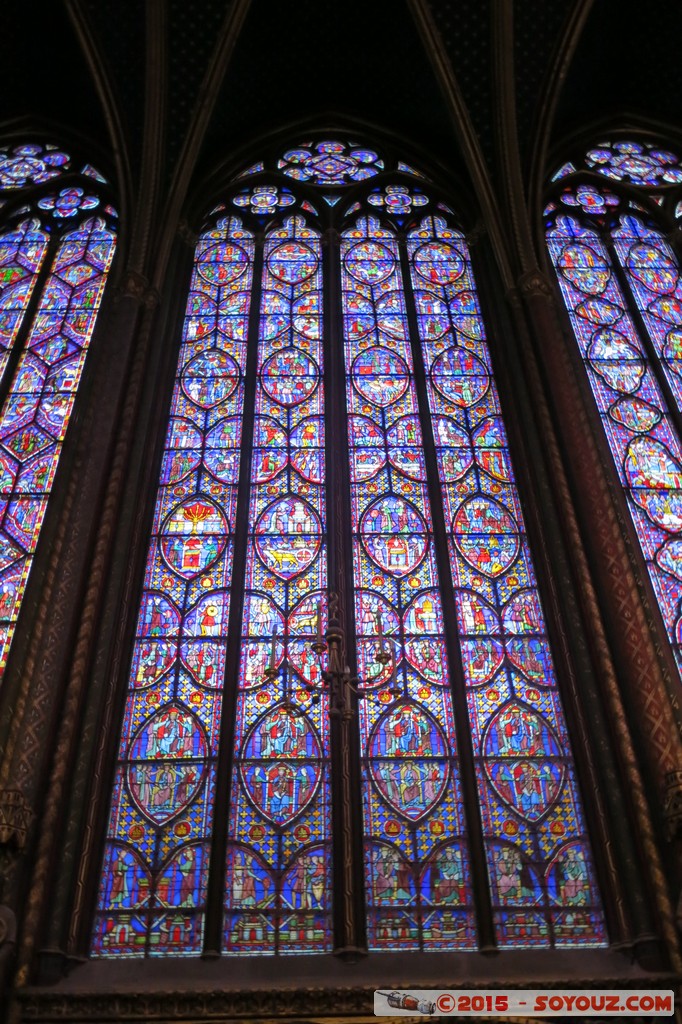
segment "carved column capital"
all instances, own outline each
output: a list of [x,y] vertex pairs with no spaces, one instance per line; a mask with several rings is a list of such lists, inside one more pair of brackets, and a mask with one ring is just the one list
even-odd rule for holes
[[125,272],[114,293],[114,302],[118,303],[125,299],[132,299],[149,309],[153,309],[158,303],[159,297],[157,290],[150,287],[148,279],[142,274],[132,269]]
[[479,220],[465,235],[465,239],[469,247],[473,248],[482,238],[486,236],[487,232],[486,226],[483,220]]
[[665,783],[663,811],[667,829],[668,839],[682,838],[682,769],[666,773]]
[[552,297],[554,294],[554,289],[549,279],[538,269],[534,269],[521,275],[518,280],[518,289],[524,296],[529,298],[544,297]]
[[1,789],[0,794],[0,846],[8,846],[13,843],[19,850],[24,847],[32,815],[32,811],[22,792],[17,789]]

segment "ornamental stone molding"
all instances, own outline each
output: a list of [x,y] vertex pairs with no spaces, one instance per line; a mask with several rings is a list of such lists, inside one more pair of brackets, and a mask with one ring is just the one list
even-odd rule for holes
[[22,792],[17,789],[2,789],[0,793],[0,846],[15,845],[19,850],[24,847],[32,815],[31,809]]

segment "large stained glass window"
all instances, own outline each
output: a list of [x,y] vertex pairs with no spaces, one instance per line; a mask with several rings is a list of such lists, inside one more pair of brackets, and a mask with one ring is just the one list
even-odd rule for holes
[[5,668],[32,562],[115,246],[115,211],[108,204],[106,182],[91,166],[75,167],[72,157],[53,146],[34,143],[0,148],[0,433],[0,678]]
[[583,160],[565,165],[546,213],[548,246],[612,455],[623,487],[667,633],[679,668],[682,672],[682,420],[682,291],[678,261],[667,237],[680,211],[682,164],[679,155],[651,143],[623,140],[603,143],[588,152]]
[[[422,173],[352,141],[308,141],[240,173],[198,240],[139,615],[92,947],[96,956],[195,955],[218,947],[226,954],[287,954],[357,950],[471,950],[494,942],[501,948],[603,946],[605,929],[564,718],[466,244]],[[348,907],[365,907],[358,921]]]

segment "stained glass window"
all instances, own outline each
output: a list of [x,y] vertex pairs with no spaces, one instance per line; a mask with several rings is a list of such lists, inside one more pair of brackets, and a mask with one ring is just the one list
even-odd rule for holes
[[330,948],[330,841],[328,700],[312,701],[321,668],[311,646],[317,632],[316,618],[328,586],[325,481],[321,247],[319,233],[296,216],[268,234],[265,245],[258,350],[254,437],[246,565],[246,596],[238,696],[235,715],[235,764],[229,810],[225,934],[225,950],[259,952],[316,952]]
[[0,195],[3,205],[0,233],[0,385],[3,403],[0,409],[0,483],[3,497],[0,514],[0,676],[4,670],[32,562],[115,246],[115,215],[95,181],[87,179],[87,188],[72,184],[60,189],[58,178],[68,172],[73,182],[74,170],[72,158],[53,145],[29,144],[0,148]]
[[177,375],[165,445],[151,545],[137,627],[110,824],[93,948],[99,953],[188,953],[201,949],[210,840],[213,827],[216,766],[223,702],[225,653],[231,594],[235,521],[242,438],[247,334],[253,272],[253,238],[237,221],[224,218],[199,239],[185,318]]
[[[677,259],[666,237],[677,213],[682,164],[678,155],[652,143],[624,140],[602,142],[571,166],[571,176],[564,176],[548,214],[548,245],[585,368],[632,517],[671,646],[682,670],[682,450],[679,415],[682,408],[682,347],[682,290]],[[639,186],[642,202],[635,202],[631,186]],[[618,181],[630,186],[627,194],[618,192]],[[597,173],[609,181],[598,181]]]
[[[466,244],[450,221],[450,208],[427,193],[425,176],[355,141],[309,141],[248,169],[223,196],[197,246],[138,621],[92,948],[96,956],[196,955],[219,942],[223,954],[289,954],[334,951],[347,924],[348,900],[366,910],[351,939],[373,950],[472,950],[479,946],[483,915],[500,948],[604,945],[605,929],[573,762]],[[346,665],[333,667],[344,636]]]

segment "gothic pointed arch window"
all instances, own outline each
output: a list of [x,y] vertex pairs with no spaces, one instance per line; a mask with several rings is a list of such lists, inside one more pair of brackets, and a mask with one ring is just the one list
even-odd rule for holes
[[198,236],[133,652],[92,944],[95,956],[312,953],[367,945],[371,950],[438,950],[605,945],[605,927],[561,702],[466,241],[432,183],[410,166],[355,143],[313,140],[245,170],[227,189]]
[[116,218],[105,179],[90,164],[82,164],[55,145],[33,142],[0,146],[0,494],[0,678],[4,672],[22,600],[93,331],[116,242]]
[[682,207],[682,161],[677,153],[652,141],[614,137],[601,142],[575,162],[565,164],[555,175],[550,204],[545,210],[548,247],[613,459],[626,499],[677,666],[682,671],[682,291],[678,259],[672,239]]

